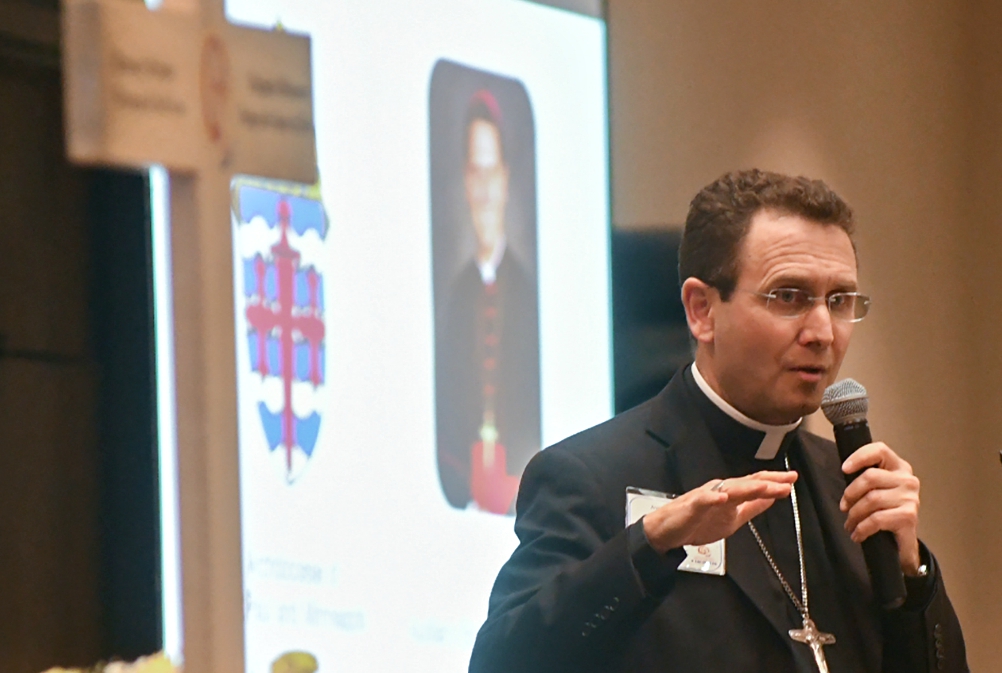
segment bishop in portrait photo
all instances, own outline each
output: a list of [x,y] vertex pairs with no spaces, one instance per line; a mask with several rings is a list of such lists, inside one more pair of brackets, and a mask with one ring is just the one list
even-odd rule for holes
[[538,292],[537,288],[534,135],[528,96],[520,82],[440,60],[432,77],[431,96],[432,233],[435,321],[435,380],[436,456],[442,492],[452,508],[511,514],[521,472],[541,443]]

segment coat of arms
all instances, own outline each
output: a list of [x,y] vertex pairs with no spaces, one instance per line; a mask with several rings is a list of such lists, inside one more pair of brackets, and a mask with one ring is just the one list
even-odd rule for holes
[[285,476],[290,483],[298,477],[316,449],[320,428],[322,407],[320,400],[325,381],[325,334],[323,274],[324,246],[328,227],[318,188],[274,181],[239,178],[233,183],[233,214],[237,224],[237,248],[242,270],[243,301],[238,303],[237,323],[245,328],[250,368],[261,384],[255,387],[260,425],[270,453],[280,453]]

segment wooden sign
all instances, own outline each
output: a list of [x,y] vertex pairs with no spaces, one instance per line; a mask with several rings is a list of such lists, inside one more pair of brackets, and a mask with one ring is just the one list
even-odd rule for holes
[[68,153],[72,160],[82,163],[136,166],[160,163],[175,171],[196,172],[213,160],[230,173],[247,173],[309,183],[315,182],[316,157],[313,119],[309,38],[287,33],[238,27],[223,23],[205,25],[200,14],[147,10],[143,4],[121,0],[67,0],[64,10],[64,70],[66,83]]

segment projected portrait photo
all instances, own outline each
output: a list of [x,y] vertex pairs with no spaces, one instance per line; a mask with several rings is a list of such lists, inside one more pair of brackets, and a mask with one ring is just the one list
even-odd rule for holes
[[528,94],[521,82],[440,59],[434,67],[430,87],[430,158],[435,347],[435,383],[437,462],[443,495],[452,507],[501,514],[512,514],[519,481],[527,462],[541,447],[539,337],[537,266],[534,125]]

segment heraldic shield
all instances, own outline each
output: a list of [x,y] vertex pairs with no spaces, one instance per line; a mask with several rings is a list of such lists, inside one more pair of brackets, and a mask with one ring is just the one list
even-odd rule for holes
[[236,232],[238,286],[237,317],[238,334],[245,334],[249,367],[253,376],[240,376],[249,383],[241,386],[241,395],[254,395],[264,442],[289,484],[298,479],[317,448],[325,390],[325,358],[324,267],[328,224],[318,187],[278,181],[239,177],[232,184],[232,211]]

